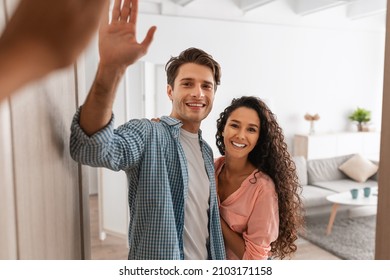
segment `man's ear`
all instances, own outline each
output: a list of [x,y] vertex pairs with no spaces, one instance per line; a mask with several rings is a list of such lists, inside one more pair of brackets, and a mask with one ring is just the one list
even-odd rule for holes
[[168,84],[167,87],[167,94],[170,100],[172,101],[173,99],[173,87],[172,89],[171,85]]

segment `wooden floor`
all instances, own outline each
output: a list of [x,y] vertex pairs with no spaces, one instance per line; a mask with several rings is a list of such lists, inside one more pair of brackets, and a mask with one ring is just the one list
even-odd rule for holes
[[[123,238],[107,234],[106,238],[103,242],[99,238],[99,224],[98,201],[97,195],[90,195],[91,229],[91,258],[94,260],[126,260],[128,252],[126,238]],[[298,242],[298,249],[292,260],[337,260],[339,258],[320,248],[301,238]]]
[[127,242],[125,238],[123,238],[107,234],[106,239],[102,241],[99,238],[99,222],[98,199],[98,195],[90,195],[90,217],[91,247],[91,259],[96,260],[126,260],[128,255]]

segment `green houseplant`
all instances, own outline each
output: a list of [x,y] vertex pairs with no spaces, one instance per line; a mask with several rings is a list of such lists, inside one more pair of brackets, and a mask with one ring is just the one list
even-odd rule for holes
[[355,111],[354,110],[350,116],[349,114],[349,119],[357,122],[358,131],[363,131],[363,125],[371,120],[371,111],[361,108],[358,107]]

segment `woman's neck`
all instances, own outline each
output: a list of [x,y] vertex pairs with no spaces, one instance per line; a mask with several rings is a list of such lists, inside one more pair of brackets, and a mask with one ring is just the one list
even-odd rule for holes
[[236,176],[247,175],[251,174],[256,168],[252,163],[251,164],[247,158],[238,159],[236,158],[230,158],[227,156],[225,156],[225,163],[224,167],[226,175],[232,176]]

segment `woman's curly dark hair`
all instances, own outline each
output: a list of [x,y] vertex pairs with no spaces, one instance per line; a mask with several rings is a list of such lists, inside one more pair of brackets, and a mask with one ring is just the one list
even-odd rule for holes
[[227,120],[233,111],[240,107],[246,107],[256,111],[260,120],[260,132],[258,141],[254,149],[249,153],[248,158],[251,163],[259,170],[271,177],[275,185],[278,198],[279,214],[279,234],[277,240],[271,243],[271,252],[273,258],[283,259],[287,256],[290,257],[297,249],[295,242],[298,237],[298,233],[304,223],[303,218],[303,209],[300,197],[301,189],[297,175],[294,161],[288,151],[284,138],[283,132],[277,121],[275,116],[268,107],[261,99],[251,96],[244,96],[237,99],[233,99],[232,103],[221,113],[217,123],[216,144],[221,154],[225,155],[224,139],[222,134],[224,130]]

